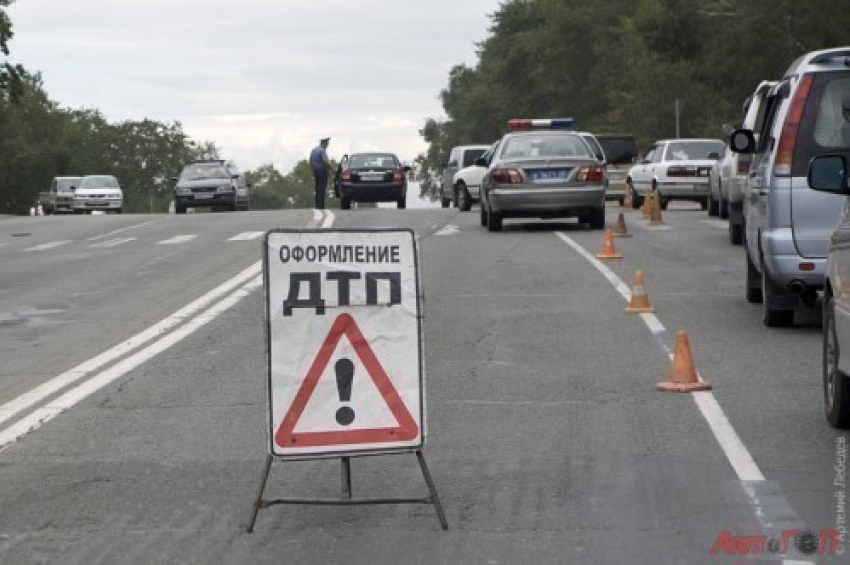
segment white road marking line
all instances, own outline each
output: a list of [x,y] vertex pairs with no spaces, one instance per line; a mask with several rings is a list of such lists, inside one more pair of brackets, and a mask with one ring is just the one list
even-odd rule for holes
[[459,233],[459,226],[450,224],[448,224],[434,234],[438,236],[453,235]]
[[159,245],[166,245],[179,244],[187,242],[192,240],[198,237],[197,235],[180,235],[169,239],[158,242]]
[[256,239],[260,237],[266,233],[262,231],[250,231],[240,233],[228,239],[228,241],[247,241]]
[[4,405],[0,405],[0,424],[14,416],[109,363],[125,355],[187,320],[209,304],[255,277],[261,272],[262,263],[258,261],[230,279],[154,325],[127,340],[59,375]]
[[132,237],[128,238],[117,238],[99,243],[91,245],[90,248],[108,248],[113,247],[136,240],[138,238]]
[[72,242],[69,240],[65,240],[61,241],[56,241],[50,242],[32,247],[23,250],[26,252],[37,251],[41,251],[53,248],[55,248]]
[[182,326],[141,350],[124,359],[113,366],[78,385],[45,406],[34,411],[12,425],[0,431],[0,451],[10,444],[29,432],[33,431],[86,398],[149,360],[195,332],[239,302],[263,283],[262,276],[256,275],[252,280]]
[[[751,455],[737,434],[717,401],[711,392],[691,393],[697,405],[724,453],[741,481],[765,481],[764,477]],[[628,288],[615,274],[591,254],[563,233],[557,231],[556,235],[597,268],[613,285],[627,301],[630,297],[630,292],[624,292],[623,288]],[[654,335],[667,331],[654,315],[640,315]]]
[[94,237],[88,238],[89,241],[94,241],[120,233],[129,230],[134,229],[155,223],[156,223],[160,220],[151,220],[138,224],[114,230]]
[[321,226],[323,228],[330,228],[333,224],[335,220],[335,216],[333,212],[327,211]]

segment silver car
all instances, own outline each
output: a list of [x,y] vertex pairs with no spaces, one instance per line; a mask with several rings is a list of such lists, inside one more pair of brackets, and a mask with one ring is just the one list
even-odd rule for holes
[[731,134],[730,145],[735,151],[753,155],[744,201],[746,264],[746,300],[762,304],[763,322],[767,327],[793,325],[796,306],[816,306],[818,292],[823,289],[831,233],[841,217],[841,207],[834,198],[808,189],[807,174],[809,163],[815,156],[838,151],[850,151],[850,125],[846,117],[850,111],[850,46],[808,53],[793,62],[782,78],[768,93],[765,102],[766,117],[760,131],[741,129]]
[[[833,426],[840,428],[850,428],[850,356],[841,353],[850,351],[850,199],[844,198],[840,221],[830,239],[824,283],[822,368],[826,417]],[[809,166],[807,178],[812,189],[850,197],[850,174],[848,170],[847,150],[840,154],[815,157]],[[850,134],[850,108],[843,121]],[[842,201],[834,199],[836,209]]]
[[605,222],[605,170],[586,142],[577,134],[564,128],[570,127],[571,119],[563,118],[548,120],[510,120],[509,125],[513,131],[503,136],[488,160],[480,159],[475,163],[487,167],[487,172],[482,179],[480,215],[481,225],[487,227],[489,231],[501,231],[504,218],[530,217],[541,218],[577,217],[580,222],[589,224],[591,229],[603,229]]

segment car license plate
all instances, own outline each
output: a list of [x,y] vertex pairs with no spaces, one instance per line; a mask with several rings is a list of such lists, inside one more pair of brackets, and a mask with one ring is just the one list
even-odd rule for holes
[[195,199],[211,199],[213,195],[211,194],[213,193],[197,193],[195,194],[194,195]]
[[569,170],[565,169],[547,169],[543,170],[530,170],[529,175],[530,179],[536,181],[544,181],[563,180],[567,178]]
[[385,178],[383,174],[361,174],[361,180],[367,182],[372,182],[381,181]]

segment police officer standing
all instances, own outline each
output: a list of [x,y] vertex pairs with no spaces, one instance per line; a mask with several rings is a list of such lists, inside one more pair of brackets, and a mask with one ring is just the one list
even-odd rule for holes
[[329,175],[331,164],[328,158],[326,150],[328,146],[330,138],[324,138],[320,140],[320,144],[311,151],[309,159],[312,173],[315,181],[315,209],[324,209]]

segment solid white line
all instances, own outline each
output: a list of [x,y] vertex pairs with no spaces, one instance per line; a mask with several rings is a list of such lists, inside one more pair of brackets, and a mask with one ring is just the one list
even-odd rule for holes
[[[741,481],[765,481],[764,477],[751,455],[737,434],[711,391],[692,393],[693,398],[727,458]],[[574,241],[563,233],[557,232],[557,236],[590,261],[614,286],[625,299],[629,301],[630,293],[623,292],[624,284],[614,273]],[[656,316],[644,314],[640,316],[649,329],[656,335],[667,331]]]
[[5,404],[0,407],[0,424],[71,384],[111,362],[129,353],[153,339],[161,336],[166,332],[183,322],[220,297],[232,291],[261,272],[262,262],[258,261],[230,279],[154,325],[125,341],[80,364]]
[[68,240],[61,241],[56,241],[50,242],[32,247],[23,250],[27,252],[34,251],[40,251],[49,249],[61,246],[72,242]]
[[7,428],[0,431],[0,451],[24,435],[34,430],[112,382],[126,374],[190,335],[239,302],[262,284],[262,277],[257,275],[252,280],[217,303],[208,310],[162,338],[75,387],[45,406],[36,410]]
[[256,239],[264,235],[267,232],[259,231],[249,231],[240,233],[228,239],[228,241],[247,241]]
[[151,220],[138,224],[118,229],[96,236],[88,238],[89,241],[95,241],[119,233],[158,222],[160,220]]
[[192,240],[198,237],[196,234],[194,235],[182,235],[176,236],[172,238],[158,242],[159,245],[167,245],[184,243]]

